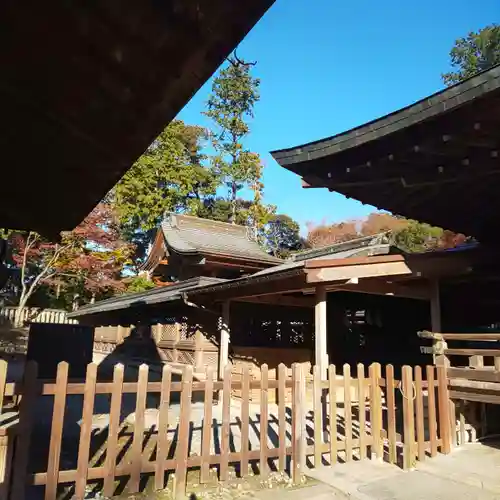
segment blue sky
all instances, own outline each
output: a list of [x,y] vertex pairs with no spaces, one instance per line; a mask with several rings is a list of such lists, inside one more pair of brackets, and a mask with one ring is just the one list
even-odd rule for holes
[[[307,222],[322,223],[362,217],[374,209],[322,189],[303,190],[297,176],[279,167],[269,155],[269,151],[293,146],[336,134],[407,105],[443,88],[440,75],[449,69],[449,52],[456,38],[500,20],[500,2],[496,0],[422,0],[415,2],[388,0],[362,0],[337,2],[333,0],[276,0],[276,2],[240,45],[237,53],[242,59],[258,61],[253,73],[261,79],[261,99],[255,109],[255,116],[245,145],[260,154],[264,162],[265,202],[277,205],[279,212],[288,214],[304,227]],[[180,113],[178,117],[192,124],[210,125],[202,115],[210,90],[210,80]]]

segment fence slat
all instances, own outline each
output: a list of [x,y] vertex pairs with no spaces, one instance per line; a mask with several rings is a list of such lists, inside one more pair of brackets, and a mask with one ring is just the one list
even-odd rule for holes
[[352,460],[352,414],[351,391],[351,384],[350,365],[345,363],[343,367],[344,387],[344,413],[345,435],[345,461],[347,462]]
[[410,366],[402,366],[402,384],[403,406],[404,438],[404,469],[409,469],[414,466],[415,452],[414,453],[415,445],[414,410],[412,370]]
[[230,413],[231,393],[232,367],[229,363],[224,370],[224,374],[222,400],[222,418],[221,441],[221,452],[220,475],[220,481],[228,481],[229,454],[230,452]]
[[268,376],[268,365],[264,363],[261,367],[261,383],[260,406],[260,450],[259,471],[261,476],[264,477],[268,474],[267,458],[268,452]]
[[337,463],[337,409],[336,386],[336,369],[334,365],[330,365],[328,369],[329,387],[329,418],[330,436],[329,434],[330,442],[330,465]]
[[210,462],[210,453],[212,424],[212,416],[213,394],[214,372],[212,366],[208,366],[206,370],[206,382],[204,394],[204,412],[202,436],[202,450],[201,448],[202,461],[200,471],[200,482],[204,483],[209,480]]
[[88,472],[90,448],[90,444],[92,429],[92,421],[95,393],[95,387],[97,375],[97,365],[91,362],[87,367],[84,391],[84,396],[80,435],[77,465],[77,475],[75,483],[75,493],[74,498],[81,500],[84,498]]
[[428,404],[427,402],[428,414],[429,437],[430,443],[430,453],[431,457],[435,457],[437,454],[437,428],[436,411],[435,388],[435,366],[428,365],[426,368],[427,381],[428,385]]
[[104,466],[106,471],[104,478],[103,493],[105,497],[111,497],[114,493],[115,486],[114,481],[115,476],[116,460],[118,448],[118,438],[120,426],[120,420],[122,396],[122,391],[124,376],[124,364],[118,364],[114,366],[113,377],[113,390],[111,397],[109,424],[106,457]]
[[450,430],[449,399],[446,372],[445,366],[437,366],[438,394],[439,424],[441,442],[442,440],[441,453],[447,454],[451,452],[451,428]]
[[0,360],[0,413],[2,412],[3,408],[4,397],[5,389],[7,378],[7,373],[8,365],[6,361],[4,360]]
[[417,443],[418,461],[425,461],[425,433],[424,412],[422,370],[420,366],[416,366],[414,369],[415,381],[415,398],[416,420]]
[[380,389],[378,381],[380,374],[380,364],[374,363],[369,366],[370,382],[370,419],[372,435],[372,455],[382,460],[383,456],[383,442],[381,437],[382,425],[382,410],[380,398]]
[[322,461],[322,448],[323,444],[322,435],[322,400],[321,402],[322,385],[321,374],[319,365],[315,365],[313,368],[313,394],[314,430],[314,467],[316,468],[320,466]]
[[286,366],[283,363],[278,366],[278,429],[279,451],[278,470],[284,473],[286,466],[286,422],[285,385],[287,374]]
[[139,491],[141,469],[142,465],[142,453],[145,421],[144,414],[146,408],[147,388],[149,367],[145,364],[141,364],[139,368],[138,381],[138,386],[136,398],[135,416],[134,423],[133,439],[131,449],[131,454],[132,464],[128,490],[131,494]]
[[45,500],[52,500],[56,497],[59,474],[60,457],[63,429],[66,400],[66,391],[69,368],[68,362],[62,362],[58,364],[56,379],[56,393],[54,399],[48,462],[47,471],[47,482],[45,490]]
[[303,456],[305,452],[303,428],[303,417],[304,391],[302,386],[304,381],[300,364],[294,363],[292,367],[293,391],[292,400],[292,480],[294,484],[300,484],[302,476],[302,468],[304,463]]
[[175,499],[180,500],[184,499],[186,491],[187,460],[189,449],[190,412],[191,408],[192,385],[193,377],[193,367],[190,365],[185,365],[182,378],[181,402],[178,441],[175,455],[176,465],[176,484]]
[[171,395],[170,391],[172,374],[170,366],[164,365],[162,371],[162,375],[160,399],[160,406],[158,426],[157,451],[155,469],[155,489],[159,490],[164,488],[165,470],[165,464],[169,450],[168,433],[169,422],[168,419],[168,412],[170,404],[170,399]]
[[241,414],[241,456],[240,473],[243,477],[248,474],[249,458],[248,459],[249,445],[249,429],[250,425],[249,410],[250,386],[250,377],[249,366],[245,364],[242,369],[242,391]]
[[37,395],[37,363],[34,361],[29,361],[26,365],[23,380],[23,385],[25,389],[20,403],[19,420],[18,426],[19,430],[14,458],[14,463],[12,468],[13,474],[13,485],[11,498],[16,499],[25,499],[26,480],[32,428],[32,424],[35,412],[35,407]]
[[360,363],[357,366],[358,390],[358,402],[359,424],[360,460],[363,460],[367,455],[367,447],[366,443],[367,439],[366,420],[366,405],[365,398],[366,394],[365,373],[364,364]]
[[386,387],[387,409],[388,433],[388,448],[389,462],[392,464],[396,463],[397,459],[396,414],[396,409],[394,389],[394,366],[390,364],[386,366]]

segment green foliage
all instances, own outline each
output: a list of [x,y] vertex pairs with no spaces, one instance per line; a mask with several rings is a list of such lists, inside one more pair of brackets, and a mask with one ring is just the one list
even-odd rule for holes
[[155,288],[155,284],[150,280],[146,276],[139,275],[125,280],[126,284],[125,292],[129,293],[142,292]]
[[246,149],[243,144],[243,140],[249,132],[248,120],[253,117],[253,109],[260,97],[258,92],[260,80],[252,76],[250,70],[253,64],[246,63],[232,56],[227,65],[214,80],[212,87],[212,91],[207,104],[208,109],[205,114],[215,122],[217,130],[212,135],[213,144],[217,154],[213,159],[213,167],[227,187],[229,193],[228,198],[231,203],[233,217],[236,216],[238,192],[245,187],[249,187],[256,192],[262,189],[260,182],[262,168],[260,157]]
[[478,72],[485,70],[496,64],[500,63],[500,25],[492,24],[476,32],[471,32],[465,37],[457,39],[450,53],[451,63],[452,67],[457,70],[441,75],[445,84],[452,85],[472,76]]
[[131,240],[136,231],[146,232],[157,227],[167,211],[181,211],[197,215],[205,197],[214,196],[218,185],[218,179],[212,167],[204,165],[205,156],[200,151],[207,132],[201,127],[187,125],[179,120],[174,120],[160,135],[119,182],[112,193],[113,202],[117,209],[126,235]]
[[264,236],[269,253],[277,257],[284,258],[288,257],[295,251],[304,249],[305,244],[300,235],[300,229],[299,224],[286,214],[272,214],[264,230]]
[[414,220],[408,220],[406,225],[402,228],[394,232],[393,236],[395,245],[407,252],[421,252],[438,248],[440,245],[440,241],[443,236],[443,230],[425,223],[421,223]]

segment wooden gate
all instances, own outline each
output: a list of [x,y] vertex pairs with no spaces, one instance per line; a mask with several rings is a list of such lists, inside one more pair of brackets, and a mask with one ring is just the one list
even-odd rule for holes
[[[182,498],[197,485],[217,480],[225,482],[235,475],[245,477],[251,470],[265,477],[272,469],[289,473],[292,482],[299,482],[308,468],[370,458],[383,459],[407,468],[439,451],[447,454],[451,447],[448,391],[444,368],[401,367],[401,380],[395,379],[393,366],[371,365],[368,370],[361,364],[352,369],[348,364],[338,370],[330,365],[327,380],[322,380],[318,368],[314,366],[312,383],[308,384],[300,365],[293,365],[291,376],[284,365],[280,365],[276,379],[270,379],[267,365],[262,365],[259,380],[251,380],[249,370],[244,368],[241,379],[235,380],[228,365],[222,382],[216,380],[210,367],[203,382],[193,379],[193,367],[187,366],[179,378],[165,365],[160,373],[144,364],[132,375],[130,366],[116,365],[111,379],[102,376],[95,364],[88,365],[85,382],[77,383],[68,381],[69,364],[59,363],[55,382],[37,379],[36,363],[28,362],[22,387],[5,383],[6,364],[0,361],[0,392],[5,394],[22,393],[11,485],[11,498],[24,498],[29,488],[45,487],[45,499],[54,499],[59,491],[81,500],[89,488],[96,488],[108,497],[121,490],[134,494],[149,481],[154,490],[172,486],[175,498]],[[251,390],[260,390],[260,401],[255,405],[247,398]],[[277,391],[276,404],[269,404],[269,391]],[[240,402],[231,397],[234,390],[243,395]],[[290,388],[292,392],[291,402],[284,395]]]

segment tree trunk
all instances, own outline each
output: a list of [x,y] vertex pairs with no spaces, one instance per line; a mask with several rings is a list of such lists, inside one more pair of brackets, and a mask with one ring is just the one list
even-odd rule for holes
[[16,328],[20,328],[24,326],[23,317],[23,315],[26,305],[27,298],[21,298],[17,308],[15,312],[14,319],[14,327]]
[[234,181],[231,186],[232,190],[231,194],[232,196],[231,203],[232,213],[231,218],[231,222],[232,224],[236,224],[236,210],[237,190],[237,185]]

